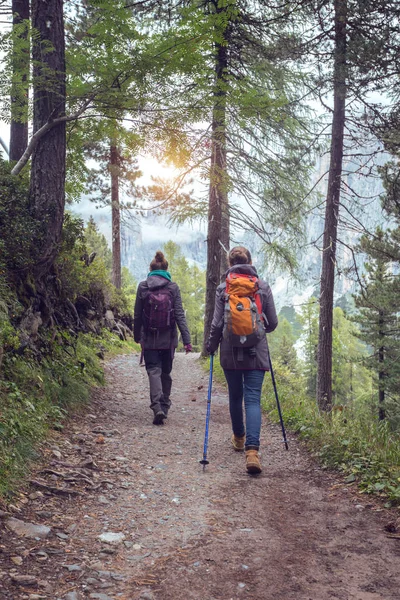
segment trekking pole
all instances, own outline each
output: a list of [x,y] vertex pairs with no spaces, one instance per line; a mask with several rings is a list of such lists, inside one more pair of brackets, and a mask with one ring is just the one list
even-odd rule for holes
[[283,436],[283,441],[287,450],[289,449],[287,440],[286,435],[281,408],[278,396],[276,385],[274,373],[273,369],[270,354],[268,349],[268,356],[271,375],[274,391],[278,410],[281,427]]
[[205,435],[203,453],[203,459],[199,461],[203,466],[203,471],[205,470],[205,466],[210,463],[207,459],[208,437],[211,406],[212,381],[213,377],[213,364],[214,356],[212,353],[210,356],[210,366],[209,381],[207,401],[207,408],[205,430]]

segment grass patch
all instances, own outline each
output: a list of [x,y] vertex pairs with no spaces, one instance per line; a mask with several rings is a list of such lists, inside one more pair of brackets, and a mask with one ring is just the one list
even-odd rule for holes
[[[365,402],[356,403],[341,410],[334,410],[331,415],[321,414],[318,409],[315,400],[309,398],[301,388],[301,380],[277,361],[274,367],[279,397],[281,403],[285,425],[306,441],[308,446],[323,465],[336,469],[345,474],[348,483],[357,482],[362,492],[375,494],[387,499],[389,505],[400,505],[400,438],[398,432],[391,431],[388,422],[379,422]],[[266,379],[263,397],[263,407],[273,421],[278,422],[279,418],[271,382]]]
[[106,352],[108,357],[110,357],[122,354],[126,354],[132,352],[141,352],[141,346],[132,339],[134,338],[128,338],[128,340],[124,341],[121,340],[114,334],[108,330],[104,330],[101,340],[101,345]]
[[[224,372],[220,364],[219,355],[214,355],[213,374],[213,380],[218,382],[220,384],[225,384],[226,387],[226,381],[225,377]],[[208,357],[204,358],[202,356],[199,360],[202,367],[209,374],[210,364],[210,358]]]
[[101,359],[98,354],[105,353],[109,356],[138,350],[134,342],[123,342],[107,330],[100,338],[91,334],[80,334],[76,339],[63,332],[54,340],[48,342],[46,352],[39,357],[27,352],[22,357],[12,353],[5,358],[0,379],[0,496],[8,496],[27,473],[30,461],[36,457],[38,445],[45,437],[49,429],[54,428],[61,429],[63,421],[67,414],[84,406],[89,400],[91,387],[104,385],[104,373]]

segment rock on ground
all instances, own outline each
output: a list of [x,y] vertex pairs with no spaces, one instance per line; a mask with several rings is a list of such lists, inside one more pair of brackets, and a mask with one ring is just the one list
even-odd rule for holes
[[50,533],[51,529],[44,525],[39,525],[32,523],[25,522],[15,518],[10,518],[5,521],[5,523],[8,529],[9,529],[18,536],[22,537],[33,538],[38,538],[43,539],[47,538]]
[[[210,461],[204,472],[199,463],[203,450],[207,387],[207,378],[194,355],[178,355],[174,365],[173,406],[164,426],[153,426],[149,409],[147,377],[136,356],[120,356],[107,363],[107,387],[95,390],[87,415],[77,415],[43,447],[43,458],[32,478],[49,484],[39,496],[30,487],[8,508],[21,521],[51,528],[45,539],[25,539],[5,524],[10,516],[5,514],[0,530],[0,562],[1,600],[18,600],[35,596],[52,600],[140,600],[251,600],[398,600],[400,585],[400,541],[383,529],[388,517],[378,503],[358,494],[355,485],[321,469],[291,435],[289,453],[284,450],[279,429],[264,422],[262,436],[263,473],[257,478],[246,475],[243,455],[232,450],[226,390],[215,384],[212,400],[208,457]],[[108,544],[101,541],[103,535],[118,533],[120,544]],[[56,494],[56,489],[66,487],[79,492],[77,496]],[[32,584],[21,586],[22,577],[31,577]],[[23,561],[12,561],[12,557],[21,557]],[[56,446],[60,455],[51,451]]]

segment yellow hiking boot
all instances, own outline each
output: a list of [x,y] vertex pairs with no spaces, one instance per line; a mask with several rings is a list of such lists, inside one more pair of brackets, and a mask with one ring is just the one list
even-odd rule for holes
[[249,449],[251,450],[246,450],[246,469],[249,474],[258,474],[262,472],[262,469],[258,451],[254,449]]
[[241,436],[237,436],[233,433],[231,440],[232,445],[235,451],[236,451],[240,452],[244,450],[245,444],[245,435]]

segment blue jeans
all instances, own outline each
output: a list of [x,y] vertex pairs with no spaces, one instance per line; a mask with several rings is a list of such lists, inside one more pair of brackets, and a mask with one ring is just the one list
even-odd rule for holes
[[[230,413],[233,433],[237,436],[241,437],[246,433],[245,447],[259,448],[260,442],[261,418],[261,394],[265,371],[255,370],[224,370],[225,376],[228,384]],[[246,429],[244,425],[243,412],[243,399],[244,399],[246,422]]]

